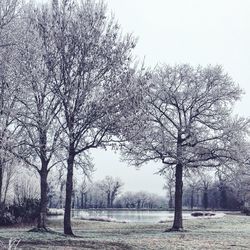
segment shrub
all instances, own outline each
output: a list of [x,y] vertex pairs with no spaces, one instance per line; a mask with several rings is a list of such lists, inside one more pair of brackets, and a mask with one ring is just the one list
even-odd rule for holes
[[242,209],[242,213],[246,214],[246,215],[250,216],[250,207],[243,207]]
[[14,204],[9,208],[11,212],[17,220],[21,220],[21,222],[33,222],[39,215],[39,209],[40,203],[38,199],[24,199],[22,203],[20,204]]
[[8,207],[2,208],[0,214],[0,225],[12,225],[14,224],[23,222],[24,223],[28,223],[33,222],[38,218],[39,214],[39,206],[40,204],[38,199],[25,199],[20,203],[15,203],[12,205]]
[[0,214],[0,225],[3,226],[7,226],[12,225],[16,223],[15,217],[10,213],[5,211],[2,211]]

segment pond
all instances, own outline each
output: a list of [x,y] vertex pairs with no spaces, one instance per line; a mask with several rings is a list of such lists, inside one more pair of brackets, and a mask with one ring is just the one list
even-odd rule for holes
[[[98,219],[98,218],[105,219],[109,219],[113,221],[123,221],[127,222],[146,223],[156,223],[163,220],[165,221],[167,220],[172,221],[174,217],[174,212],[172,211],[148,211],[126,210],[73,210],[72,213],[72,217],[74,218],[89,219],[87,218]],[[191,216],[191,212],[187,211],[188,212],[183,212],[183,218],[186,219]]]
[[[72,209],[72,218],[76,219],[93,220],[111,221],[116,222],[121,222],[144,223],[157,223],[161,221],[173,221],[174,217],[174,211],[168,211],[136,210],[115,210],[85,209]],[[212,216],[207,216],[195,217],[191,216],[192,211],[183,211],[183,219],[192,219],[201,218],[205,219],[210,218],[217,218],[222,217],[226,214],[218,211]],[[57,209],[49,208],[50,214],[49,218],[54,219],[63,219],[63,213],[64,213],[63,209]]]

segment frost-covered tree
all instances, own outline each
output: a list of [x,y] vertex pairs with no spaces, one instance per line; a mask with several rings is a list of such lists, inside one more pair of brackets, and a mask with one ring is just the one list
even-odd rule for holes
[[111,176],[106,176],[99,184],[100,189],[105,193],[106,199],[107,208],[113,208],[115,198],[116,198],[120,191],[123,185],[122,181],[118,178],[114,178]]
[[10,149],[13,145],[13,141],[15,137],[16,131],[16,127],[14,123],[14,118],[16,111],[17,98],[19,89],[17,77],[18,73],[17,51],[18,41],[18,37],[20,33],[18,21],[17,9],[19,1],[15,0],[2,0],[0,3],[0,204],[2,200],[3,177],[5,165],[12,161],[13,161],[13,156],[9,154]]
[[166,208],[166,205],[165,198],[157,195],[157,194],[150,193],[143,191],[139,191],[141,192],[127,192],[118,197],[115,203],[116,203],[116,207],[139,209],[148,209],[157,208],[159,209]]
[[39,9],[29,6],[23,14],[23,27],[24,33],[20,38],[20,42],[18,48],[18,62],[20,66],[19,73],[19,86],[21,86],[18,98],[18,107],[15,118],[21,130],[19,138],[16,142],[17,146],[17,150],[12,153],[35,170],[40,175],[40,214],[37,227],[42,230],[46,230],[46,218],[48,198],[47,196],[48,188],[47,180],[49,172],[53,166],[62,161],[63,157],[58,157],[59,137],[61,129],[57,117],[60,110],[60,103],[57,99],[51,85],[52,79],[49,71],[46,65],[47,62],[45,58],[47,48],[43,43],[43,35],[37,28],[37,20],[40,14]]
[[197,67],[193,67],[184,64],[172,67],[166,65],[155,69],[150,80],[147,88],[144,88],[141,108],[138,112],[139,116],[135,117],[133,129],[124,132],[125,136],[129,141],[124,147],[124,158],[135,165],[140,165],[150,160],[161,160],[163,164],[161,171],[169,167],[175,167],[175,212],[174,221],[171,231],[178,231],[183,229],[182,213],[183,172],[186,168],[215,167],[233,161],[244,160],[242,152],[246,143],[246,139],[245,134],[247,130],[248,121],[241,118],[236,118],[232,116],[232,104],[240,98],[242,92],[239,88],[226,73],[225,74],[220,66]]
[[98,147],[111,141],[111,135],[116,129],[116,123],[122,110],[125,109],[125,102],[130,95],[126,90],[130,82],[130,78],[131,51],[135,45],[135,41],[130,35],[122,36],[120,29],[115,20],[106,13],[106,7],[102,2],[88,1],[68,1],[64,0],[60,2],[55,0],[51,7],[45,7],[39,19],[37,25],[43,38],[43,43],[47,49],[45,56],[47,67],[53,79],[53,90],[62,106],[59,118],[64,134],[62,138],[67,154],[67,169],[66,192],[64,223],[64,234],[72,234],[70,215],[71,209],[71,201],[73,186],[73,173],[74,165],[81,154],[90,149]]

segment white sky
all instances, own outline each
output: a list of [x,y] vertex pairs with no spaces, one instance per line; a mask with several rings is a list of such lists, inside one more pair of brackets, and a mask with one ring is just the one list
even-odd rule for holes
[[[121,26],[124,32],[131,32],[138,37],[138,41],[136,52],[139,58],[145,57],[147,65],[153,66],[159,63],[167,63],[171,64],[180,63],[189,63],[193,65],[221,64],[234,80],[238,84],[245,90],[245,94],[241,102],[236,105],[235,112],[245,116],[250,116],[250,14],[250,0],[107,0],[108,8],[113,11]],[[94,174],[94,179],[101,179],[107,175],[118,176],[125,182],[124,190],[130,190],[134,191],[145,190],[161,194],[166,194],[162,188],[164,183],[162,177],[152,174],[157,171],[157,167],[155,163],[150,163],[139,170],[127,166],[127,164],[119,162],[119,155],[108,151],[92,150],[93,154],[96,171]]]

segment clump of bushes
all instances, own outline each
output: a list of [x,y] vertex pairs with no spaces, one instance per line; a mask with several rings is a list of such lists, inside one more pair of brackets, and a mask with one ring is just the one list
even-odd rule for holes
[[10,213],[7,211],[0,211],[0,226],[12,225],[16,223],[15,217]]
[[24,199],[23,201],[19,203],[15,203],[12,205],[4,207],[1,208],[0,215],[0,225],[4,226],[11,225],[19,223],[29,223],[33,222],[38,218],[39,214],[39,206],[40,204],[38,199]]

